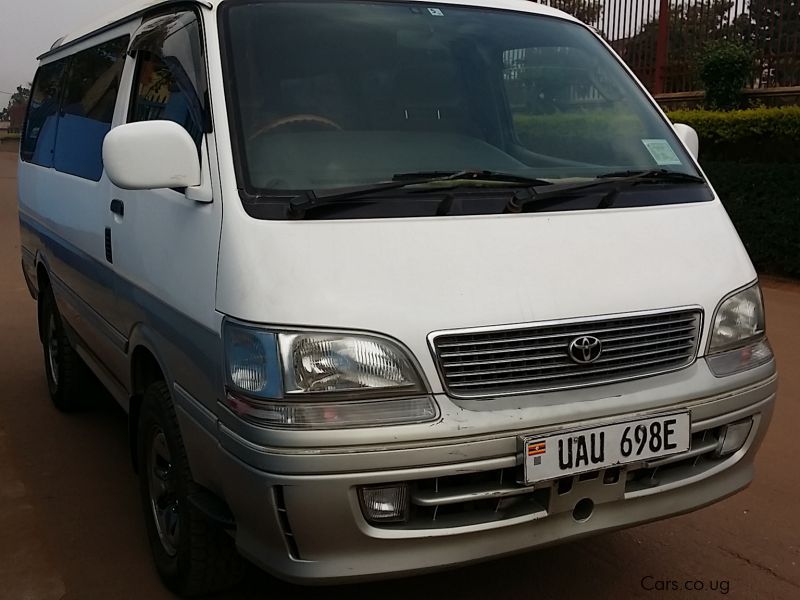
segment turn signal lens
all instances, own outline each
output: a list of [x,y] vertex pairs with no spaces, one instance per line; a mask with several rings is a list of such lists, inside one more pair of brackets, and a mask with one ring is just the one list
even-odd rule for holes
[[766,364],[773,359],[773,353],[769,343],[765,338],[754,344],[710,355],[706,359],[710,369],[716,377],[724,377]]
[[225,356],[228,384],[235,389],[261,397],[280,397],[282,386],[280,365],[277,349],[277,342],[275,334],[231,322],[226,322],[224,330]]
[[240,417],[256,425],[305,429],[336,429],[421,423],[433,420],[437,417],[436,407],[430,397],[392,399],[379,401],[303,402],[293,399],[281,402],[251,399],[227,393],[227,406]]

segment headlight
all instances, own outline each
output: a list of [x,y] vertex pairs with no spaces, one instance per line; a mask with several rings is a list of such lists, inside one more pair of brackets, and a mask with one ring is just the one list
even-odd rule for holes
[[773,358],[772,351],[765,337],[765,321],[762,294],[758,284],[734,294],[723,300],[715,313],[709,346],[707,361],[713,373],[719,377],[728,375],[765,364]]
[[279,334],[279,339],[283,361],[285,391],[289,394],[305,393],[356,392],[375,390],[392,393],[421,391],[422,387],[415,370],[401,349],[395,344],[387,340],[373,337],[310,333]]
[[226,396],[227,406],[241,417],[257,424],[305,428],[355,427],[425,422],[436,418],[437,410],[408,354],[395,342],[378,336],[341,334],[332,332],[285,332],[265,330],[226,320],[224,327],[225,355],[228,392]]
[[763,337],[765,332],[765,324],[762,295],[759,286],[756,284],[723,300],[715,314],[709,351],[711,353],[742,344],[750,340]]

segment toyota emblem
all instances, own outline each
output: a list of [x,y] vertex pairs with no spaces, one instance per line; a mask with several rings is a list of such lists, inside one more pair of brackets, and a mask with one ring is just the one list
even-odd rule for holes
[[602,344],[601,340],[593,336],[581,336],[573,340],[570,344],[568,350],[569,356],[575,363],[582,364],[591,364],[598,360],[602,353]]

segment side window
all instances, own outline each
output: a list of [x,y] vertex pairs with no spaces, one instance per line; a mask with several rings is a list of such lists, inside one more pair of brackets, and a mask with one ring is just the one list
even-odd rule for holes
[[137,57],[137,67],[129,118],[129,122],[153,120],[170,120],[184,127],[200,147],[203,133],[209,130],[207,105],[208,95],[200,25],[194,12],[186,11],[153,18],[144,24],[137,33],[131,45],[131,53]]
[[21,155],[23,160],[45,167],[53,167],[53,157],[63,76],[67,60],[61,60],[41,67],[36,75],[29,105],[25,128],[21,145]]
[[141,51],[138,57],[137,79],[134,85],[135,93],[131,111],[130,122],[157,120],[168,120],[178,123],[186,129],[199,146],[203,132],[200,122],[201,117],[193,108],[191,94],[179,84],[175,74],[161,58],[149,52]]
[[102,143],[111,126],[128,42],[127,36],[78,53],[70,58],[64,89],[53,165],[58,171],[96,181],[100,179],[103,171],[102,156]]

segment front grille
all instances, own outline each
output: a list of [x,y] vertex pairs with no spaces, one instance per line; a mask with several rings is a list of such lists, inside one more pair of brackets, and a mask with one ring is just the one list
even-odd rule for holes
[[[698,309],[684,309],[665,312],[636,314],[579,321],[438,333],[431,336],[431,342],[447,391],[455,397],[474,397],[554,390],[587,386],[660,373],[684,367],[692,363],[695,357],[701,329],[702,312]],[[569,356],[569,348],[572,341],[585,336],[597,337],[602,345],[602,354],[592,364],[579,364]]]

